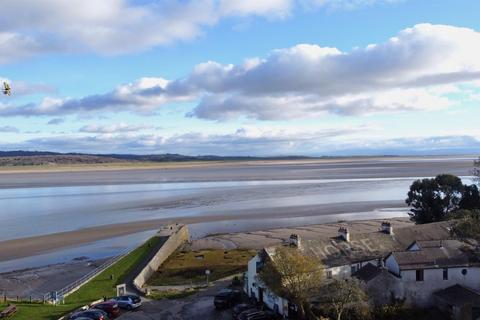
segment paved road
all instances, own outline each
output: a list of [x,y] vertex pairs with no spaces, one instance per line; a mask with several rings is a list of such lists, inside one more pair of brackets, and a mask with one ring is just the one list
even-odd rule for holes
[[149,301],[144,303],[140,310],[124,314],[117,319],[122,320],[188,320],[192,319],[199,320],[231,320],[232,318],[230,310],[219,311],[214,308],[213,301],[214,295],[222,288],[226,287],[230,281],[223,281],[216,283],[213,287],[186,298],[173,300],[166,299],[155,301]]

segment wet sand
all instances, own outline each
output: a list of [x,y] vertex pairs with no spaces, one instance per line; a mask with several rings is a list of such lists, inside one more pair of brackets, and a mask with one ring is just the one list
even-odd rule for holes
[[85,260],[73,261],[69,263],[55,264],[37,268],[33,268],[4,273],[0,273],[0,294],[5,295],[15,300],[16,296],[26,299],[41,300],[44,294],[56,290],[72,283],[87,273],[92,271],[103,263],[105,259],[95,261]]
[[400,207],[404,205],[402,201],[374,201],[366,202],[337,203],[320,205],[257,209],[255,213],[242,213],[241,210],[223,215],[217,215],[192,217],[145,220],[119,224],[113,224],[58,233],[3,241],[0,242],[0,261],[4,261],[32,256],[65,248],[73,247],[92,242],[135,233],[143,231],[160,229],[163,225],[176,222],[181,223],[194,223],[220,221],[231,220],[280,218],[303,217],[339,214],[343,213],[362,212],[368,212],[379,208],[392,207]]
[[[58,200],[47,198],[52,207],[45,212],[47,219],[30,217],[27,212],[19,218],[15,215],[4,215],[6,224],[16,222],[10,227],[25,226],[34,223],[39,231],[54,227],[51,231],[7,237],[0,241],[0,261],[4,261],[33,256],[97,241],[159,228],[164,224],[173,222],[188,223],[200,223],[248,219],[252,221],[269,220],[273,221],[283,218],[303,218],[302,223],[308,226],[308,217],[317,222],[314,218],[338,214],[338,219],[342,219],[342,214],[352,214],[372,211],[377,209],[406,207],[401,197],[387,198],[381,188],[364,189],[366,198],[353,199],[347,189],[358,189],[358,184],[347,182],[328,197],[339,197],[331,203],[305,203],[326,194],[324,189],[305,189],[301,186],[290,185],[263,187],[245,186],[242,191],[222,188],[203,193],[200,197],[184,195],[178,199],[169,196],[163,199],[144,200],[135,198],[127,204],[115,204],[117,217],[105,218],[102,211],[84,212],[72,212],[69,201],[58,215],[53,210],[59,210]],[[190,181],[261,181],[335,179],[366,179],[406,177],[425,177],[447,172],[463,176],[469,175],[473,162],[474,156],[459,157],[405,157],[351,158],[298,161],[264,161],[197,164],[143,168],[127,166],[121,170],[97,170],[89,171],[84,168],[78,171],[14,172],[3,171],[0,175],[0,188],[13,188],[7,194],[17,194],[16,188],[59,186],[128,184],[138,183],[142,184]],[[26,189],[19,189],[20,196],[14,203],[24,203],[27,199],[21,199],[22,195],[28,196],[33,192]],[[291,205],[286,199],[295,193],[306,196]],[[102,195],[95,207],[101,207],[106,200]],[[73,226],[57,226],[66,221],[72,221]],[[114,194],[115,199],[126,198],[121,194]],[[90,225],[84,223],[88,218],[96,224]],[[136,216],[129,211],[129,206],[135,209]],[[38,201],[33,199],[32,210]],[[132,221],[121,221],[122,216]],[[275,205],[269,205],[275,199]],[[221,205],[214,207],[218,201]]]
[[434,176],[440,173],[450,173],[463,176],[470,174],[475,156],[465,156],[449,157],[433,156],[431,157],[392,157],[348,158],[309,160],[287,161],[260,161],[188,163],[129,165],[49,167],[9,168],[1,168],[0,173],[0,188],[14,188],[37,187],[95,185],[136,184],[172,182],[231,181],[268,180],[340,179],[402,177],[419,177]]

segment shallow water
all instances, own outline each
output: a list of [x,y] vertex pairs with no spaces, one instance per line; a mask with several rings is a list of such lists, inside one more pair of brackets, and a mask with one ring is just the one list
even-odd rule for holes
[[[6,240],[80,229],[90,227],[143,220],[163,218],[218,216],[220,221],[192,224],[192,236],[199,237],[209,233],[258,230],[276,227],[286,227],[345,220],[380,218],[406,215],[406,208],[398,208],[399,202],[403,200],[414,177],[393,178],[321,179],[258,181],[232,181],[163,183],[54,187],[0,189],[0,240]],[[151,235],[153,231],[123,237],[119,237],[32,257],[8,261],[0,263],[0,272],[15,269],[67,261],[79,256],[98,258],[115,255],[129,247],[137,245]],[[293,218],[298,207],[310,207],[314,209],[319,206],[329,204],[345,204],[345,210],[337,215],[323,212]],[[380,207],[368,212],[357,210],[350,204],[370,201],[390,201],[397,204],[396,208]],[[292,213],[292,217],[281,216],[272,218],[276,211],[282,209]],[[259,216],[254,219],[242,219],[243,215],[251,215],[259,212]],[[269,210],[270,218],[262,218],[261,211]],[[229,222],[229,217],[236,220]]]
[[252,181],[209,182],[130,185],[65,187],[10,189],[0,190],[0,201],[1,205],[0,220],[1,229],[0,240],[5,240],[73,230],[95,226],[159,218],[189,217],[191,216],[236,214],[237,210],[254,210],[258,208],[269,208],[362,201],[402,200],[413,178],[399,178],[397,179],[346,179],[330,180]]

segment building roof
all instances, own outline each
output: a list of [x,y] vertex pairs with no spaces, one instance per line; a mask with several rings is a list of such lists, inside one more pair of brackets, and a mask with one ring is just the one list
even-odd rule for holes
[[459,306],[459,307],[470,304],[476,306],[480,306],[480,294],[474,290],[463,286],[458,284],[452,286],[434,293],[435,297],[450,305]]
[[358,270],[353,276],[365,282],[368,282],[376,277],[381,274],[383,269],[370,263],[367,263],[367,264]]
[[[328,239],[316,240],[308,240],[302,241],[301,250],[307,255],[317,259],[326,267],[332,267],[350,264],[362,261],[367,261],[385,257],[392,251],[403,251],[409,245],[417,240],[424,241],[428,241],[442,239],[447,239],[451,237],[449,230],[450,222],[439,222],[428,224],[407,226],[409,227],[398,228],[394,230],[394,235],[390,235],[381,231],[364,233],[351,233],[349,242],[337,237]],[[266,253],[270,255],[274,252],[276,246],[265,248]]]
[[439,268],[459,266],[464,266],[477,265],[480,261],[474,252],[474,248],[461,241],[455,240],[444,240],[440,241],[417,241],[421,250],[407,251],[397,251],[392,253],[401,270],[406,270],[424,268]]

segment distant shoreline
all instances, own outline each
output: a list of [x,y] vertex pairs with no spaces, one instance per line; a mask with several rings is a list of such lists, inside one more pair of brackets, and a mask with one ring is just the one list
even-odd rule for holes
[[0,174],[11,173],[34,173],[57,172],[111,171],[122,170],[145,170],[187,168],[192,168],[218,166],[264,165],[275,164],[281,165],[298,164],[311,164],[357,162],[374,160],[389,161],[442,159],[447,160],[457,159],[472,160],[477,159],[476,155],[431,155],[427,156],[356,156],[292,159],[268,159],[234,160],[213,160],[191,161],[161,161],[157,162],[151,161],[124,161],[97,163],[75,164],[50,164],[28,165],[0,165]]

